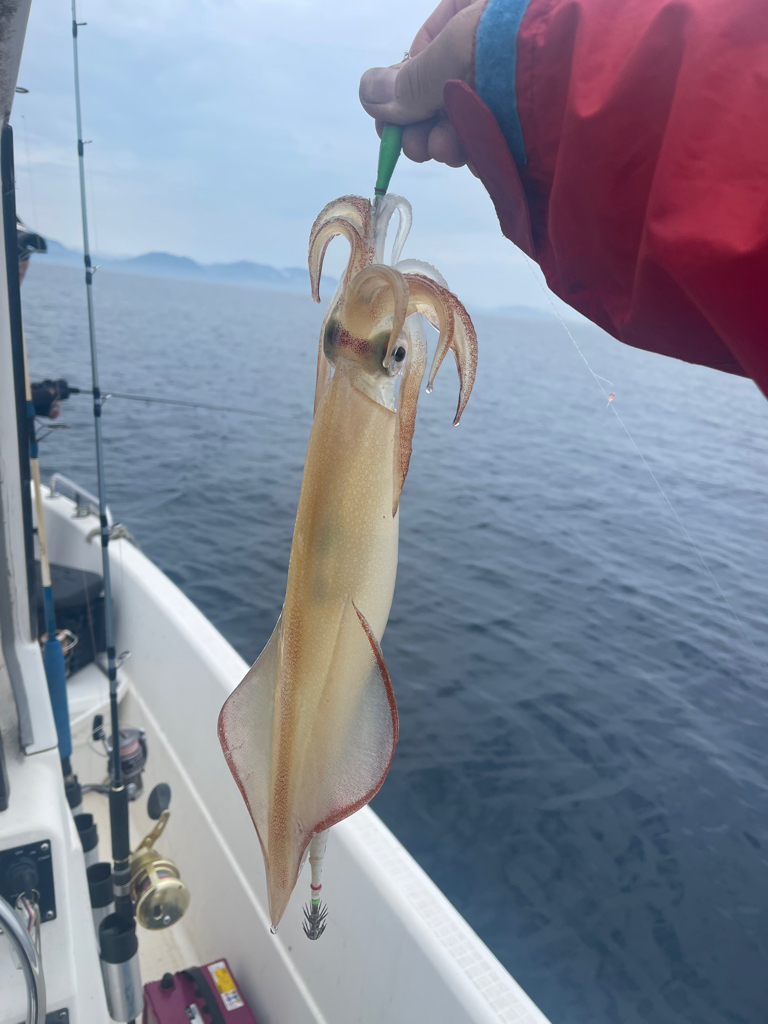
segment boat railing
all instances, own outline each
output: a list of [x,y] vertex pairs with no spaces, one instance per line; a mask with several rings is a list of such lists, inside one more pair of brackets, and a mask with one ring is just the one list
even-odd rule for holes
[[17,955],[25,981],[27,996],[27,1013],[26,1024],[45,1024],[46,1012],[46,998],[44,977],[39,956],[31,939],[14,910],[6,900],[0,896],[0,931],[5,933]]
[[[63,474],[57,472],[50,477],[50,497],[54,498],[64,488],[72,492],[75,496],[76,506],[75,517],[84,517],[91,514],[99,516],[99,499],[79,484],[71,480]],[[107,515],[108,525],[112,527],[113,521],[111,512],[107,506]]]

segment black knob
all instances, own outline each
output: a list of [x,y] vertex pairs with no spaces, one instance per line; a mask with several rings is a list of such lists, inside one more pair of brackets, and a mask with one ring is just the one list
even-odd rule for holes
[[149,817],[154,820],[158,820],[164,810],[168,808],[171,800],[171,793],[170,786],[166,783],[159,783],[153,789],[148,797],[147,812]]
[[27,857],[20,857],[13,862],[7,871],[6,877],[13,896],[23,895],[32,896],[33,891],[38,891],[39,881],[39,876],[36,865],[32,859]]
[[162,978],[160,984],[161,988],[166,990],[170,989],[174,987],[174,976],[170,973],[165,973]]

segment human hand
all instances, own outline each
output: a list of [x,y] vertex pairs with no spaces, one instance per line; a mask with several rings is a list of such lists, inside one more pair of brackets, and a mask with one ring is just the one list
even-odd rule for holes
[[417,34],[409,52],[410,58],[391,67],[369,69],[361,78],[359,96],[364,109],[375,119],[378,133],[385,124],[404,125],[402,145],[403,153],[414,162],[425,162],[431,158],[457,168],[466,162],[466,156],[443,109],[443,89],[447,80],[458,79],[469,82],[473,73],[474,41],[477,26],[486,0],[442,0]]

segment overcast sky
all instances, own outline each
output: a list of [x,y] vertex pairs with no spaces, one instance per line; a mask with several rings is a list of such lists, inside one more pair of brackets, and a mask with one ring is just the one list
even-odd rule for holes
[[[326,202],[344,193],[371,194],[379,143],[371,121],[359,105],[356,88],[364,69],[397,61],[433,5],[432,0],[355,0],[80,0],[77,20],[88,22],[79,37],[84,130],[92,227],[91,246],[102,253],[133,255],[158,249],[208,262],[247,259],[279,266],[305,266],[307,238],[313,219]],[[19,214],[29,225],[71,247],[79,247],[80,234],[72,70],[71,15],[68,0],[34,0],[19,81],[30,93],[17,96],[12,118],[15,134]],[[464,301],[485,306],[543,303],[542,294],[520,252],[501,236],[491,201],[468,170],[412,164],[402,159],[391,187],[412,201],[415,221],[405,254],[435,263]],[[345,243],[338,241],[331,262],[338,264]]]

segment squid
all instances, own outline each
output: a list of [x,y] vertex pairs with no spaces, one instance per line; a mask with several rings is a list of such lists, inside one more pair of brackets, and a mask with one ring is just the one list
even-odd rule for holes
[[[321,327],[313,417],[291,550],[286,593],[281,614],[266,647],[220,711],[218,731],[225,758],[249,810],[263,853],[272,930],[276,932],[307,856],[311,866],[311,900],[304,908],[303,929],[310,939],[319,939],[327,925],[327,906],[321,902],[321,872],[329,829],[373,799],[386,777],[398,738],[398,712],[393,688],[380,646],[393,598],[398,556],[399,501],[410,462],[418,398],[428,362],[423,316],[440,332],[428,379],[428,392],[447,351],[453,352],[459,373],[459,399],[454,421],[457,425],[472,390],[477,362],[477,336],[465,308],[430,264],[399,258],[411,223],[410,205],[401,197],[386,195],[373,206],[367,199],[347,195],[325,206],[312,227],[309,245],[309,267],[313,299],[318,302],[323,261],[330,241],[340,234],[350,242],[350,258]],[[388,264],[384,253],[389,223],[396,210],[400,221]]]

